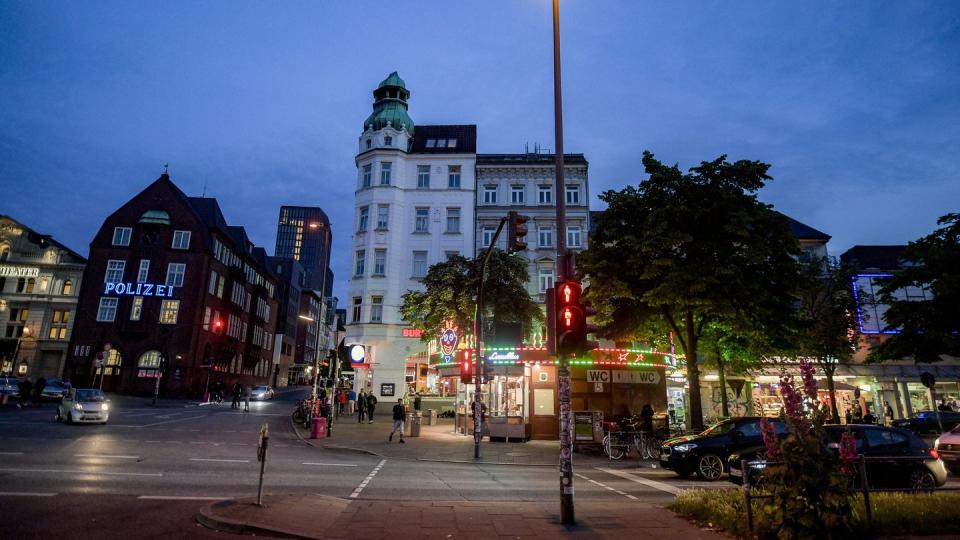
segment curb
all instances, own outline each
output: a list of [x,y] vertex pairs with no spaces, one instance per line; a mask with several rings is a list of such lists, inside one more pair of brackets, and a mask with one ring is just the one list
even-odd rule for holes
[[210,507],[207,507],[198,512],[195,517],[196,521],[209,529],[243,535],[250,535],[254,536],[258,535],[271,537],[290,538],[312,540],[317,537],[305,536],[280,529],[242,522],[213,517],[213,516],[206,513]]
[[556,463],[510,463],[467,460],[440,459],[426,458],[416,458],[417,461],[445,463],[468,464],[494,466],[520,466],[543,467],[555,467],[559,465]]
[[292,417],[290,421],[291,428],[298,439],[302,442],[312,447],[320,449],[345,451],[383,458],[387,457],[375,452],[357,448],[334,445],[318,445],[303,437],[299,432],[294,423]]

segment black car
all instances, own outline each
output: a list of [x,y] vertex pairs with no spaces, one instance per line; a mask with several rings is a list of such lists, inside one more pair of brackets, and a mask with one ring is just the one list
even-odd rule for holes
[[895,420],[892,424],[896,427],[905,428],[922,437],[934,437],[944,432],[948,432],[958,425],[960,425],[960,413],[951,411],[923,411],[916,414],[914,418],[909,419]]
[[[942,486],[947,480],[946,468],[936,450],[931,450],[927,444],[915,434],[905,429],[862,424],[840,425],[826,425],[828,440],[824,443],[837,452],[842,434],[849,429],[853,435],[857,453],[864,455],[867,480],[871,488],[926,489]],[[761,483],[766,466],[766,448],[759,446],[731,455],[728,461],[731,482],[742,485],[741,459],[750,460],[751,485]],[[855,477],[855,484],[859,485],[859,477]]]
[[[727,468],[727,460],[730,455],[741,450],[762,445],[762,436],[760,426],[761,417],[740,417],[720,422],[700,434],[675,438],[667,441],[661,447],[660,464],[663,468],[670,469],[682,477],[695,473],[704,480],[713,481],[719,479]],[[778,419],[769,419],[778,435],[783,436],[786,432],[786,427],[783,421]]]

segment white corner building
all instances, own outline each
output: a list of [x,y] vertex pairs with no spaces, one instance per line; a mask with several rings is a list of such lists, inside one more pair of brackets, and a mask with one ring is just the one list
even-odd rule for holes
[[346,345],[361,344],[367,350],[363,363],[355,364],[357,389],[372,390],[382,404],[381,413],[405,393],[408,369],[426,369],[427,346],[402,319],[399,310],[404,292],[423,288],[421,281],[429,267],[453,254],[474,256],[476,125],[443,125],[415,126],[407,111],[410,94],[401,78],[394,71],[374,91],[373,111],[363,124],[363,131],[358,140],[356,193],[352,241],[352,260],[347,302]]

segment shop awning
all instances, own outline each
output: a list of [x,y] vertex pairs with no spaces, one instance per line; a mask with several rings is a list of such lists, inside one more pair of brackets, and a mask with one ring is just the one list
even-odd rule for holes
[[873,377],[879,379],[893,380],[895,378],[901,381],[919,382],[922,373],[928,372],[935,376],[938,381],[955,381],[960,380],[960,365],[925,364],[901,365],[868,364],[864,365],[838,365],[835,375],[862,377]]

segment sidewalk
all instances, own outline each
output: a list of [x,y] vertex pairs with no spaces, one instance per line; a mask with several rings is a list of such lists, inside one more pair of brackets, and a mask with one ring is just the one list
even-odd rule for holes
[[564,526],[559,523],[559,501],[532,503],[525,502],[413,501],[409,502],[389,501],[351,500],[324,496],[265,495],[263,508],[256,506],[254,498],[217,502],[204,507],[197,516],[197,521],[210,528],[241,534],[280,535],[297,538],[315,538],[375,540],[385,538],[419,539],[504,538],[556,538],[560,536],[578,538],[617,538],[636,540],[663,538],[682,538],[686,540],[718,540],[726,537],[710,530],[700,529],[663,508],[633,503],[578,502],[576,507],[579,517],[576,526]]
[[[310,440],[310,431],[293,426],[298,437],[308,444],[322,449],[351,451],[393,459],[405,459],[409,460],[539,466],[557,466],[559,457],[559,441],[534,440],[526,442],[492,442],[485,438],[481,443],[481,460],[474,459],[474,445],[472,437],[454,433],[454,419],[440,419],[438,425],[431,426],[421,425],[420,437],[405,437],[405,444],[399,444],[399,437],[395,435],[392,442],[387,441],[393,423],[388,416],[376,417],[373,424],[358,423],[356,416],[341,416],[339,421],[334,421],[330,438]],[[618,461],[610,461],[597,447],[595,450],[579,452],[574,455],[575,462],[598,466],[621,468],[639,466],[635,453]]]

